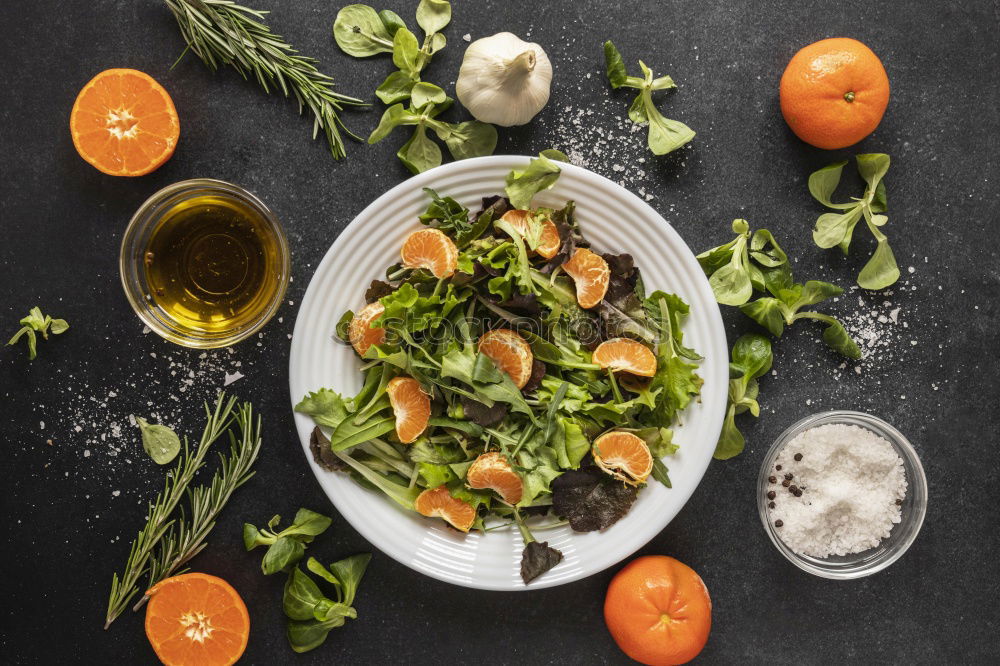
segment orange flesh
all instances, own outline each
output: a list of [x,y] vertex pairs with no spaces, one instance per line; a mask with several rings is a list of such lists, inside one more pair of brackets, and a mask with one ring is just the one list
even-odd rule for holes
[[483,333],[478,342],[478,349],[481,353],[490,358],[499,369],[507,374],[519,389],[524,387],[530,379],[534,358],[530,346],[518,333],[509,329],[497,329]]
[[357,353],[363,357],[372,345],[381,345],[385,338],[385,329],[370,326],[383,314],[384,308],[381,303],[376,301],[367,305],[356,313],[349,326],[348,333],[349,340]]
[[652,470],[653,459],[646,442],[632,433],[613,431],[599,437],[593,442],[592,451],[596,464],[606,472],[619,479],[634,486],[645,482]]
[[396,433],[401,443],[412,443],[426,430],[430,415],[430,398],[423,390],[418,381],[410,377],[401,376],[393,379],[388,383],[386,389],[396,422],[395,427]]
[[440,517],[457,529],[467,533],[475,521],[476,511],[472,506],[462,500],[452,497],[446,486],[442,485],[432,489],[425,490],[419,494],[414,503],[415,508],[421,514],[428,517]]
[[124,176],[140,176],[155,170],[172,156],[179,138],[180,127],[177,112],[169,95],[157,82],[145,73],[131,69],[110,69],[100,73],[85,85],[78,95],[71,112],[70,129],[75,148],[82,158],[99,170],[109,175]]
[[405,241],[401,249],[401,257],[403,265],[408,268],[423,268],[428,270],[439,279],[451,277],[457,269],[458,250],[453,241],[441,231],[436,229],[423,229],[410,234]]
[[514,470],[504,456],[498,452],[487,452],[479,456],[470,467],[467,473],[466,481],[471,488],[480,489],[490,489],[498,493],[505,503],[516,505],[521,499],[523,494],[523,484],[521,478]]
[[610,269],[605,260],[599,255],[586,248],[578,248],[570,260],[563,264],[562,269],[575,281],[577,301],[581,308],[589,309],[598,305],[607,293],[610,279]]
[[618,371],[623,371],[643,377],[651,377],[656,374],[657,364],[656,357],[650,349],[638,342],[625,338],[613,338],[602,343],[593,351],[592,360],[603,368]]
[[[553,222],[546,217],[542,222],[542,228],[538,245],[534,251],[545,259],[550,259],[558,253],[561,242],[558,230]],[[534,213],[528,210],[517,209],[506,212],[500,219],[507,222],[525,238],[528,234],[529,220]]]
[[146,611],[145,628],[148,639],[160,660],[170,666],[227,666],[236,662],[244,652],[249,637],[249,616],[245,605],[236,591],[225,580],[202,573],[188,573],[163,580],[147,592],[150,598]]

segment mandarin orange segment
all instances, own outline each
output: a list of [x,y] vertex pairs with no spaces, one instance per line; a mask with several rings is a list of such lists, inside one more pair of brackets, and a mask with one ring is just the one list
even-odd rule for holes
[[476,489],[490,489],[499,494],[503,501],[508,504],[515,505],[521,500],[523,493],[523,483],[520,477],[510,464],[505,456],[498,452],[487,452],[480,455],[469,468],[467,472],[466,481],[469,487]]
[[176,109],[167,91],[147,74],[134,69],[109,69],[100,73],[84,86],[78,95],[71,111],[70,128],[74,146],[83,159],[99,170],[110,175],[127,176],[139,176],[152,172],[169,159],[175,150],[179,138],[180,126]]
[[384,306],[377,301],[367,305],[355,314],[348,327],[348,337],[356,352],[363,357],[371,346],[382,344],[385,338],[385,329],[371,326],[373,322],[377,320],[384,312]]
[[468,532],[476,519],[476,511],[470,504],[452,496],[446,486],[442,485],[432,489],[425,490],[419,494],[414,502],[414,506],[419,513],[425,516],[442,518],[454,527],[464,532]]
[[604,615],[607,626],[614,640],[626,655],[643,664],[664,665],[684,664],[695,658],[703,649],[709,637],[712,621],[712,604],[707,588],[702,580],[694,570],[673,558],[664,556],[645,556],[636,559],[623,568],[611,581],[604,604]]
[[851,38],[831,38],[812,43],[796,53],[787,66],[780,80],[779,94],[782,113],[789,126],[800,139],[814,146],[825,149],[840,149],[857,143],[873,132],[881,121],[889,100],[889,81],[881,60],[864,44]]
[[[541,230],[535,252],[546,259],[550,259],[558,253],[561,243],[559,232],[550,218],[546,217],[541,222]],[[527,237],[529,233],[529,225],[533,216],[537,214],[533,211],[517,209],[507,211],[500,219],[508,223],[523,237]]]
[[457,270],[458,250],[455,244],[449,237],[439,230],[435,229],[423,229],[410,234],[405,241],[401,249],[401,257],[404,267],[411,268],[423,268],[428,270],[439,279],[451,277]]
[[507,374],[519,389],[526,385],[531,376],[534,357],[529,344],[515,331],[508,329],[497,329],[483,333],[478,342],[478,348],[479,352],[490,358],[499,369]]
[[639,342],[626,338],[613,338],[601,343],[592,353],[592,360],[602,368],[614,371],[623,371],[643,377],[652,377],[657,371],[657,361],[655,356],[649,348]]
[[577,301],[581,308],[589,309],[598,305],[603,299],[608,289],[610,278],[610,270],[606,261],[599,255],[586,248],[578,248],[571,259],[562,265],[563,270],[573,279],[576,287]]
[[388,384],[386,389],[395,419],[395,428],[397,436],[402,443],[412,443],[426,430],[430,415],[430,397],[425,392],[418,381],[410,377],[402,376],[392,379]]
[[612,476],[632,485],[638,485],[644,483],[652,471],[653,463],[652,455],[645,441],[630,432],[612,431],[597,438],[592,445],[592,452],[596,465]]
[[150,599],[146,609],[145,626],[146,634],[158,658],[169,666],[227,666],[235,663],[245,651],[249,634],[249,617],[246,606],[234,588],[221,578],[201,573],[189,573],[165,579],[153,586],[147,593]]

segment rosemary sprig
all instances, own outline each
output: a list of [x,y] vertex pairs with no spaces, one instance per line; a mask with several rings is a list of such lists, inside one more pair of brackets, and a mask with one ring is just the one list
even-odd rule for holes
[[[163,579],[182,572],[181,568],[206,547],[205,539],[214,527],[216,518],[234,491],[248,481],[254,474],[251,468],[256,460],[261,447],[260,418],[254,420],[252,406],[244,402],[239,408],[234,419],[240,432],[239,440],[230,429],[230,449],[228,457],[220,453],[220,468],[213,477],[210,485],[201,485],[190,490],[190,520],[185,520],[183,516],[171,526],[162,539],[149,567],[149,580],[148,589]],[[132,609],[137,610],[149,599],[144,595]]]
[[145,525],[134,540],[122,575],[114,574],[106,617],[105,630],[124,611],[132,597],[138,592],[137,581],[149,568],[149,562],[154,549],[173,524],[171,515],[197,472],[204,464],[204,460],[210,445],[229,427],[236,398],[225,399],[221,392],[216,401],[214,411],[205,403],[205,409],[207,421],[198,445],[192,453],[185,436],[183,453],[176,466],[166,478],[163,490],[149,506]]
[[362,100],[333,92],[333,79],[316,68],[314,59],[298,55],[296,50],[257,19],[262,19],[269,12],[247,8],[229,0],[164,0],[176,19],[188,47],[214,72],[220,63],[231,65],[247,80],[251,72],[266,93],[279,87],[285,97],[292,95],[298,100],[300,115],[306,106],[314,115],[313,139],[323,130],[334,158],[338,159],[346,155],[339,128],[354,138],[359,138],[344,126],[337,113],[346,105],[365,105]]

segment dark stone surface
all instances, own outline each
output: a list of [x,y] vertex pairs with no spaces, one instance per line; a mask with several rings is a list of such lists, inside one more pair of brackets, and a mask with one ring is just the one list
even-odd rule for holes
[[[775,375],[763,381],[760,422],[744,421],[749,450],[733,461],[712,464],[699,489],[675,521],[640,552],[672,554],[701,572],[714,598],[714,625],[703,663],[995,662],[1000,655],[996,434],[1000,426],[996,352],[1000,279],[996,238],[999,122],[997,3],[790,2],[752,3],[626,2],[458,2],[447,47],[426,74],[452,91],[467,32],[475,38],[507,29],[544,45],[556,66],[553,99],[535,123],[502,133],[498,153],[529,153],[566,143],[574,126],[566,118],[593,109],[576,128],[588,166],[644,193],[697,251],[724,241],[733,216],[773,229],[796,262],[796,274],[850,285],[872,245],[863,231],[850,259],[813,247],[808,230],[819,211],[804,184],[812,169],[859,151],[889,152],[889,233],[904,275],[891,294],[852,294],[830,307],[858,328],[861,315],[897,313],[897,323],[872,321],[881,345],[855,370],[820,346],[817,330],[798,324],[776,345]],[[347,160],[334,163],[290,103],[266,96],[229,70],[213,75],[192,56],[169,70],[183,44],[162,2],[86,2],[24,2],[5,7],[0,117],[0,267],[0,322],[8,335],[33,304],[70,321],[70,333],[41,345],[39,360],[29,364],[22,349],[0,350],[0,430],[4,459],[0,648],[5,663],[141,663],[155,660],[143,635],[141,616],[128,614],[106,632],[101,627],[111,573],[119,568],[162,474],[141,453],[128,414],[158,415],[190,433],[200,427],[199,405],[240,362],[236,392],[253,400],[265,417],[265,446],[254,479],[233,498],[194,567],[232,581],[250,607],[253,629],[244,663],[609,663],[625,661],[604,628],[600,606],[613,569],[566,586],[523,594],[482,593],[433,581],[376,552],[357,602],[359,616],[308,656],[291,654],[282,632],[281,580],[259,575],[259,553],[243,553],[239,525],[305,506],[332,511],[307,467],[293,428],[286,382],[288,342],[298,303],[315,266],[344,225],[371,200],[408,175],[393,156],[402,134],[373,147],[351,143]],[[168,183],[202,175],[234,181],[257,193],[282,218],[293,248],[294,276],[286,305],[261,338],[204,357],[143,333],[118,284],[117,248],[128,217],[147,196]],[[860,409],[884,417],[911,437],[923,460],[931,487],[927,522],[910,552],[887,571],[858,582],[836,582],[810,577],[789,565],[768,542],[756,515],[752,491],[763,451],[784,427],[811,412],[834,408]],[[803,145],[790,134],[777,111],[777,81],[794,50],[823,36],[852,35],[873,47],[885,64],[894,90],[887,115],[875,134],[853,149],[829,154]],[[66,126],[77,90],[100,69],[125,66],[147,71],[171,91],[182,120],[182,138],[174,159],[149,177],[125,179],[104,176],[76,157]],[[679,154],[653,161],[623,122],[629,96],[610,93],[602,75],[601,42],[614,38],[631,70],[639,57],[681,85],[660,106],[698,131],[694,144]],[[336,75],[342,91],[367,97],[390,69],[388,58],[353,60],[339,53],[329,32],[339,2],[267,0],[272,27]],[[338,516],[333,530],[312,548],[323,560],[372,548]],[[377,121],[378,108],[344,118],[362,135]],[[724,314],[734,336],[749,323],[729,308]],[[409,23],[416,2],[389,2]],[[614,138],[602,149],[588,150],[600,133]]]

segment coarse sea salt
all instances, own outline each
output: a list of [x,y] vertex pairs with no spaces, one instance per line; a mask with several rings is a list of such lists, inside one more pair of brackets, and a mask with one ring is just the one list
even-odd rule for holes
[[797,553],[819,558],[856,553],[875,547],[890,534],[893,525],[900,522],[900,504],[906,495],[907,484],[902,460],[891,444],[875,433],[859,426],[844,424],[826,424],[809,429],[797,435],[782,448],[770,473],[775,479],[766,492],[775,492],[769,505],[769,517],[782,541]]

